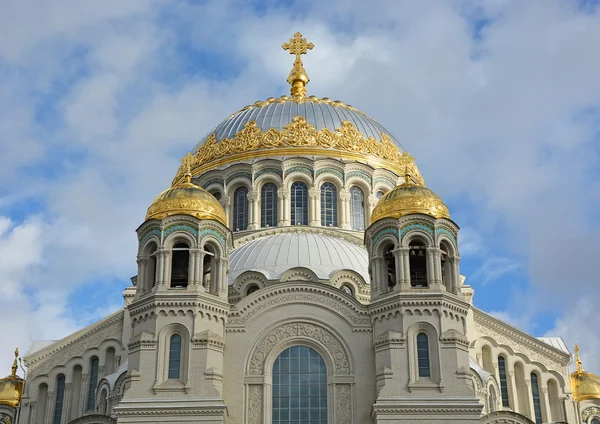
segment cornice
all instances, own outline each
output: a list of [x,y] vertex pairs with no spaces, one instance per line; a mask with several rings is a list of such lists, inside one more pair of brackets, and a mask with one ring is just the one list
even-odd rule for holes
[[484,332],[486,327],[493,330],[514,342],[525,346],[566,367],[571,361],[571,356],[564,352],[547,344],[528,334],[492,316],[477,308],[473,307],[473,316],[475,325],[480,327],[479,331]]
[[420,292],[416,293],[408,292],[398,292],[397,294],[379,299],[369,305],[369,309],[371,314],[374,318],[383,314],[384,315],[391,311],[402,310],[418,307],[440,307],[453,313],[466,316],[470,307],[468,303],[454,295],[446,292]]
[[99,321],[88,326],[64,338],[57,341],[51,345],[44,348],[24,358],[25,365],[29,367],[30,366],[68,346],[72,345],[89,336],[99,332],[117,323],[123,323],[124,309],[120,309],[120,310]]

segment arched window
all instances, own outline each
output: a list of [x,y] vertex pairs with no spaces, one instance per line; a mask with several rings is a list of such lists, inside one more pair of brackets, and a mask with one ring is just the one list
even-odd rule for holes
[[240,187],[234,191],[233,225],[234,231],[243,231],[247,229],[248,225],[248,189],[245,187]]
[[171,288],[186,288],[188,284],[189,260],[189,246],[185,243],[178,243],[173,246],[172,253],[171,278]]
[[111,374],[115,372],[116,368],[116,353],[114,348],[109,346],[106,350],[105,366],[104,371],[104,375],[106,376]]
[[147,282],[146,287],[147,290],[151,290],[156,284],[156,274],[157,256],[156,258],[157,251],[157,247],[154,243],[149,251],[148,260],[146,267],[146,274],[145,278]]
[[417,336],[417,348],[418,370],[418,374],[419,378],[424,378],[422,377],[430,378],[431,374],[429,352],[429,347],[428,336],[424,333],[419,333]]
[[350,190],[350,212],[351,228],[355,230],[364,230],[365,224],[364,201],[364,195],[363,190],[356,186],[352,186]]
[[107,391],[102,389],[99,402],[99,411],[98,411],[100,415],[108,415],[108,408]]
[[530,377],[531,377],[532,396],[534,409],[534,415],[536,424],[542,424],[543,421],[540,397],[540,393],[537,374],[531,373]]
[[247,296],[259,290],[259,286],[255,284],[250,284],[246,290],[246,294]]
[[204,253],[202,273],[202,285],[204,286],[205,290],[211,293],[216,293],[216,288],[213,283],[216,281],[216,272],[217,268],[216,263],[217,260],[215,248],[209,244],[206,244],[203,249],[205,253]]
[[384,255],[383,253],[383,258],[385,269],[385,274],[387,278],[387,285],[390,290],[395,286],[396,282],[396,263],[393,250],[394,250],[394,244],[389,244],[383,249]]
[[181,363],[181,345],[182,339],[179,334],[173,334],[170,338],[169,350],[168,375],[168,379],[180,379]]
[[341,290],[345,293],[351,296],[355,295],[354,294],[352,289],[348,284],[344,284],[341,286]]
[[321,226],[337,226],[337,189],[334,184],[327,182],[321,186]]
[[72,375],[70,397],[69,407],[70,411],[70,416],[73,417],[78,416],[82,403],[81,395],[82,389],[82,365],[75,365],[73,368]]
[[427,287],[427,273],[426,250],[425,245],[419,241],[412,241],[409,245],[410,254],[409,255],[410,277],[412,287]]
[[449,253],[448,248],[443,242],[440,246],[441,254],[440,252],[441,270],[442,283],[447,289],[451,289],[450,284],[452,279],[450,274],[451,272],[450,268]]
[[291,225],[308,225],[308,192],[306,184],[300,181],[297,181],[292,184],[291,189]]
[[490,386],[489,389],[488,403],[489,405],[489,413],[497,411],[496,410],[497,397],[496,392],[493,386]]
[[65,381],[65,376],[62,374],[58,376],[56,383],[55,398],[55,403],[53,420],[53,424],[59,424],[61,423],[63,408],[64,399]]
[[262,186],[261,191],[261,227],[273,227],[277,225],[278,216],[277,205],[277,186],[273,183],[267,183]]
[[498,365],[500,381],[500,388],[502,400],[502,407],[510,407],[508,389],[508,385],[506,367],[506,359],[502,356],[498,356]]
[[303,346],[293,346],[283,351],[276,360],[273,367],[272,404],[272,424],[289,424],[293,423],[320,424],[328,422],[327,396],[327,373],[325,364],[321,356],[313,349]]
[[600,421],[594,418],[593,420],[592,418],[591,424],[600,424]]
[[46,411],[48,402],[48,387],[46,383],[42,383],[38,388],[37,401],[35,411],[36,409],[35,416],[36,414],[34,422],[39,423],[43,423],[45,420]]
[[550,379],[547,384],[548,394],[548,403],[550,407],[551,417],[548,417],[548,421],[552,421],[557,422],[564,421],[562,404],[564,403],[560,399],[558,384],[555,379]]
[[87,411],[93,411],[94,409],[95,395],[96,387],[98,383],[98,379],[99,361],[97,357],[93,357],[90,362],[89,383],[88,389],[87,404]]

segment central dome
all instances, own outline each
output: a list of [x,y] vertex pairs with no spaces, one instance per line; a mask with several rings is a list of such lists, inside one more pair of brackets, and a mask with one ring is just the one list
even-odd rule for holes
[[351,106],[338,101],[333,101],[328,98],[320,99],[314,96],[300,99],[286,96],[280,98],[270,98],[265,101],[259,101],[242,109],[228,117],[198,143],[194,148],[193,153],[197,152],[210,136],[214,135],[216,142],[234,138],[237,133],[241,131],[248,122],[254,122],[263,133],[271,129],[282,130],[297,116],[303,117],[307,123],[317,130],[327,129],[333,132],[342,127],[344,121],[351,123],[360,133],[366,139],[372,138],[379,141],[384,133],[400,151],[404,153],[404,148],[385,128],[362,112]]
[[278,279],[288,270],[301,267],[310,269],[319,279],[329,279],[337,272],[343,270],[352,270],[361,275],[365,282],[369,284],[368,261],[368,255],[366,249],[350,242],[336,237],[321,234],[309,233],[283,233],[264,237],[247,243],[233,250],[230,257],[230,264],[229,285],[233,284],[238,276],[247,271],[254,271],[262,273],[268,279],[273,280]]

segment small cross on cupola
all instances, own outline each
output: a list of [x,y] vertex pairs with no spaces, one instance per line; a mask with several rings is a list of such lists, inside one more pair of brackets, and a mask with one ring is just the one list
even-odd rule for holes
[[294,97],[306,97],[306,85],[310,80],[306,72],[303,67],[301,56],[302,54],[306,54],[308,50],[311,50],[315,45],[311,42],[307,42],[306,38],[303,38],[301,33],[297,32],[290,40],[282,45],[284,50],[288,50],[291,54],[296,56],[293,68],[288,77],[287,81],[291,86],[291,95]]

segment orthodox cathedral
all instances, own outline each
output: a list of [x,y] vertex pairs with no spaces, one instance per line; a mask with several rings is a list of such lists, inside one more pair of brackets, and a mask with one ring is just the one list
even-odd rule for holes
[[137,275],[123,293],[123,309],[59,341],[35,341],[22,360],[27,369],[26,380],[18,376],[17,352],[11,375],[0,381],[0,424],[197,423],[257,424],[508,423],[600,423],[600,378],[584,371],[576,354],[577,371],[570,373],[571,354],[560,338],[535,338],[474,307],[474,292],[460,272],[459,230],[443,200],[428,187],[412,157],[391,133],[360,110],[338,101],[306,95],[308,77],[300,57],[314,46],[298,33],[282,46],[296,57],[289,79],[292,95],[255,102],[226,118],[182,159],[182,164],[168,189],[156,196],[138,230]]

